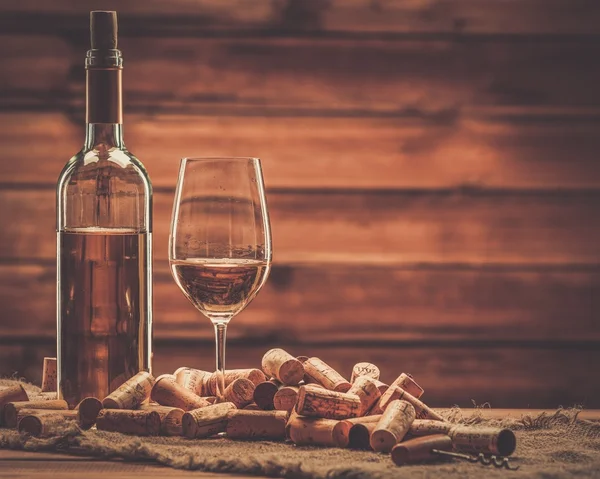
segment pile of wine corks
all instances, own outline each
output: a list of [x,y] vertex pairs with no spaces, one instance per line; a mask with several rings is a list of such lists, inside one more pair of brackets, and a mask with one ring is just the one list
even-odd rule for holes
[[3,425],[36,436],[50,436],[69,421],[76,421],[81,428],[91,428],[95,423],[96,429],[145,436],[161,435],[185,437],[191,439],[225,436],[234,440],[255,440],[290,441],[296,445],[363,449],[390,454],[397,465],[420,462],[440,458],[432,450],[490,454],[508,457],[516,448],[516,438],[510,430],[497,428],[464,426],[449,423],[421,400],[424,391],[410,374],[401,373],[390,385],[380,382],[380,370],[371,363],[359,363],[354,366],[349,381],[319,358],[295,357],[281,349],[272,349],[263,356],[261,369],[226,370],[224,378],[225,390],[219,395],[218,385],[219,379],[216,373],[183,367],[173,373],[154,378],[147,372],[139,372],[105,398],[86,398],[72,411],[63,400],[31,401],[21,386],[0,391],[0,420]]

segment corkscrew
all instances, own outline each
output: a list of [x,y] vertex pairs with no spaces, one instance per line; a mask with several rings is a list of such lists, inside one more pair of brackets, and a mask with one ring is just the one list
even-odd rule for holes
[[446,457],[461,459],[473,463],[479,463],[486,466],[492,466],[499,469],[503,468],[509,470],[515,471],[519,469],[519,466],[511,466],[508,457],[497,456],[493,455],[487,457],[482,453],[478,454],[478,456],[474,456],[467,454],[460,453],[435,449],[430,450],[434,454]]

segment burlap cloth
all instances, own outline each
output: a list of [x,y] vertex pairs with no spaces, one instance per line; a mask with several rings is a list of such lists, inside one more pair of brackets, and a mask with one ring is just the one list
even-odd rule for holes
[[[443,413],[448,420],[457,423],[500,426],[512,428],[517,434],[517,449],[510,461],[521,468],[514,472],[458,461],[423,465],[396,467],[387,454],[332,448],[297,447],[287,443],[233,441],[223,438],[203,440],[168,437],[136,437],[92,430],[83,432],[74,424],[68,426],[56,437],[41,439],[32,438],[12,430],[0,429],[0,447],[33,451],[54,451],[77,455],[130,460],[149,460],[172,468],[276,477],[316,479],[321,478],[439,478],[504,477],[508,478],[535,477],[543,478],[576,477],[600,477],[600,423],[579,420],[575,409],[560,409],[555,414],[533,417],[525,415],[518,420],[511,419],[497,420],[484,419],[476,413],[466,418],[457,407]],[[30,397],[34,398],[40,391],[34,386],[26,385]],[[10,381],[0,380],[0,387],[8,385]]]

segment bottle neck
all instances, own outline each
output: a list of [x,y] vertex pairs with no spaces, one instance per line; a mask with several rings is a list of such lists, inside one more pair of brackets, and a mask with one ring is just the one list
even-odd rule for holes
[[86,71],[86,122],[90,124],[103,123],[122,124],[122,69],[119,67],[106,67],[104,68],[88,68]]
[[124,147],[122,132],[122,59],[121,52],[116,49],[100,50],[92,49],[87,52],[86,59],[86,121],[87,122],[85,149],[96,149],[100,146],[106,149]]
[[107,149],[123,147],[122,124],[122,67],[112,67],[90,68],[86,69],[86,138],[85,145],[86,149],[96,149],[100,145]]
[[86,128],[86,135],[84,148],[87,150],[97,149],[101,145],[103,149],[107,150],[113,148],[123,149],[124,148],[122,124],[118,123],[87,123]]

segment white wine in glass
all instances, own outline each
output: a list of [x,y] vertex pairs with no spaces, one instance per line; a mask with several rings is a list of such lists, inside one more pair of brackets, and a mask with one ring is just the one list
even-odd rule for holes
[[211,319],[222,317],[228,320],[240,311],[253,299],[269,272],[269,263],[265,261],[248,259],[222,259],[218,260],[206,259],[192,259],[188,260],[174,261],[171,264],[172,271],[177,283],[197,309]]
[[176,282],[184,294],[214,325],[216,341],[216,369],[219,377],[217,396],[222,397],[224,389],[225,347],[226,329],[231,318],[240,312],[251,302],[267,279],[270,270],[272,255],[270,227],[260,160],[256,158],[184,158],[181,164],[174,205],[169,250],[171,270]]

